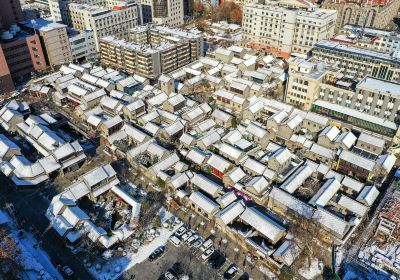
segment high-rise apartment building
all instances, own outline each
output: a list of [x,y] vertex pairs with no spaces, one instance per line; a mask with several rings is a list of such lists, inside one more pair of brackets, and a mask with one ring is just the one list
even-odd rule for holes
[[323,8],[336,10],[338,14],[336,22],[336,27],[337,31],[341,26],[348,24],[353,24],[368,27],[383,29],[393,24],[392,20],[398,13],[400,6],[400,0],[325,0],[322,5]]
[[276,5],[268,5],[250,4],[243,7],[243,38],[249,47],[257,48],[276,53],[278,55],[287,58],[292,53],[298,53],[305,54],[310,51],[314,44],[321,40],[329,38],[334,35],[334,24],[336,20],[336,11],[331,10],[317,9],[314,5],[310,5],[307,9],[302,8],[284,7]]

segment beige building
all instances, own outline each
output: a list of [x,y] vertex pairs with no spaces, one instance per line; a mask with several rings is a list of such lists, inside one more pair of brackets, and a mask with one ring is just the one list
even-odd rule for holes
[[300,8],[295,9],[272,5],[267,5],[252,4],[243,6],[243,38],[249,47],[257,48],[276,53],[277,55],[288,58],[291,53],[299,53],[304,54],[311,50],[312,46],[321,40],[329,38],[334,35],[334,24],[336,20],[336,11],[330,10],[319,9],[312,5],[306,9]]
[[39,29],[39,33],[45,49],[46,51],[46,58],[48,66],[53,66],[60,65],[68,63],[72,61],[72,55],[68,36],[66,28],[66,25],[61,24],[57,23],[51,23]]
[[100,39],[103,37],[113,35],[118,37],[127,39],[129,34],[129,30],[139,23],[139,7],[137,3],[130,1],[131,2],[113,1],[108,0],[101,3],[101,7],[99,1],[94,1],[95,3],[91,5],[89,4],[82,4],[72,3],[68,4],[72,27],[83,30],[92,28],[97,51],[100,49]]
[[400,6],[400,0],[377,1],[375,0],[370,1],[362,0],[327,0],[323,2],[322,7],[326,9],[336,10],[338,14],[336,22],[336,27],[337,29],[346,24],[353,24],[367,27],[371,27],[380,29],[384,29],[388,27],[392,24],[392,20],[398,13]]
[[[149,22],[151,21],[158,24],[163,25],[171,26],[173,27],[177,27],[183,24],[184,11],[183,2],[182,0],[141,0],[141,3],[144,8],[144,16],[145,22]],[[148,6],[152,11],[146,12],[148,10]]]

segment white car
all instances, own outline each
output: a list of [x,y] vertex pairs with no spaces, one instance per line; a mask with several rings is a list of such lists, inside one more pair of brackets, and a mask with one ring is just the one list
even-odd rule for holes
[[179,227],[175,233],[176,236],[182,236],[187,230],[187,228],[183,225],[180,227]]
[[201,251],[205,252],[203,251],[205,251],[213,245],[213,241],[210,239],[207,240],[203,243],[201,247]]
[[167,271],[164,275],[165,279],[169,280],[173,280],[177,279],[171,272]]
[[199,248],[203,243],[204,241],[201,237],[199,238],[192,244],[191,245],[190,247]]
[[199,236],[196,234],[192,235],[189,239],[187,239],[185,243],[188,245],[192,243],[196,240],[197,240]]
[[181,236],[183,237],[181,237],[183,241],[185,241],[189,239],[193,234],[191,231],[187,231],[186,233]]
[[176,247],[180,247],[181,243],[181,241],[177,236],[173,235],[169,238],[169,241]]
[[213,247],[211,247],[206,250],[204,252],[201,256],[203,260],[205,260],[209,258],[214,252],[215,251]]

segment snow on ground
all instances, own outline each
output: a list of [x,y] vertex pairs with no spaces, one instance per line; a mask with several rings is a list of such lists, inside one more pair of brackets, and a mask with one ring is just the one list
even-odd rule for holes
[[18,237],[18,233],[19,231],[11,219],[6,212],[0,210],[0,224],[6,223],[10,226],[11,230],[10,235],[13,239],[20,251],[21,263],[25,273],[21,273],[22,279],[30,280],[39,279],[39,274],[42,279],[63,279],[60,273],[59,273],[51,262],[49,256],[43,251],[37,248],[36,247],[37,241],[31,234],[24,231],[22,237]]
[[380,247],[375,242],[371,242],[371,244],[366,245],[359,251],[358,256],[359,260],[369,267],[375,270],[379,273],[386,274],[389,278],[391,274],[387,268],[390,268],[390,270],[399,271],[400,269],[400,243],[396,242],[392,242]]
[[310,280],[322,274],[323,270],[323,263],[318,260],[316,258],[312,260],[310,267],[308,267],[307,263],[306,265],[299,269],[299,274],[305,278]]
[[[111,260],[107,264],[103,264],[100,272],[96,271],[96,265],[91,266],[88,270],[96,279],[103,280],[113,280],[119,278],[124,272],[129,270],[135,265],[144,261],[149,257],[151,253],[159,247],[165,245],[170,237],[183,223],[179,223],[171,230],[167,228],[159,228],[159,235],[150,242],[141,246],[137,252],[138,253],[128,252],[127,251],[127,255],[123,257],[117,257]],[[163,222],[172,217],[171,213],[162,208],[158,214]]]
[[259,269],[261,273],[262,273],[268,277],[270,279],[277,279],[276,275],[272,272],[266,267],[265,266],[261,266]]

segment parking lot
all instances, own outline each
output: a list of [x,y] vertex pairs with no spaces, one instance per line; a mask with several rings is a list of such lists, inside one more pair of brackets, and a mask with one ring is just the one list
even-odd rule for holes
[[[217,269],[212,268],[208,261],[209,261],[211,257],[205,260],[202,258],[203,250],[200,248],[190,247],[185,243],[182,240],[178,248],[170,242],[167,243],[165,253],[160,257],[154,261],[146,260],[146,261],[135,266],[124,275],[123,279],[167,279],[163,275],[176,263],[180,263],[183,271],[182,275],[186,275],[190,277],[190,279],[205,279],[209,280],[218,279],[223,279],[224,272],[233,264],[227,257],[222,266]],[[239,279],[243,272],[240,268],[236,274],[232,279]],[[178,238],[182,239],[182,235]]]

